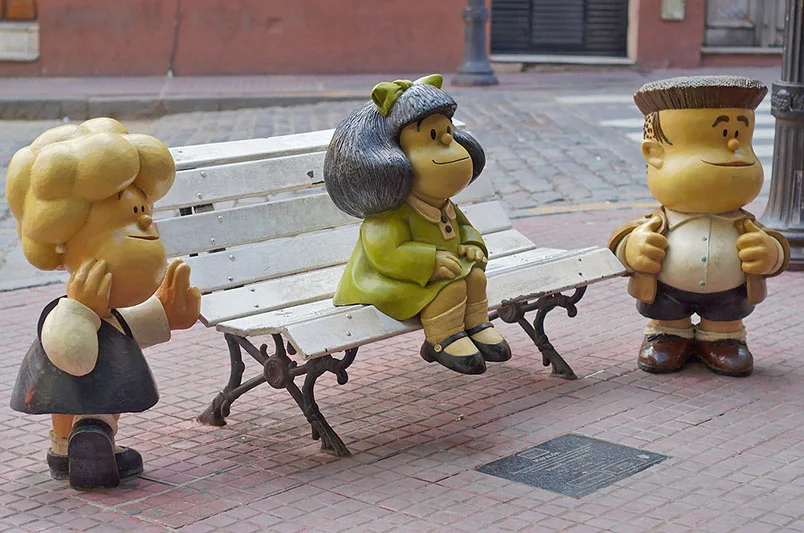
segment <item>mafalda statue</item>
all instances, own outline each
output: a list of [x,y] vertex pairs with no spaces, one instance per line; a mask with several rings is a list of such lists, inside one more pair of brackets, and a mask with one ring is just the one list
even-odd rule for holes
[[457,104],[441,89],[441,75],[432,75],[412,82],[405,80],[379,83],[371,93],[372,101],[357,109],[338,126],[327,151],[324,168],[325,185],[335,204],[346,213],[363,219],[359,238],[334,297],[335,305],[370,304],[399,321],[419,315],[426,339],[419,353],[428,362],[437,361],[449,369],[466,374],[483,374],[486,361],[504,361],[511,358],[510,347],[488,320],[485,269],[488,252],[480,234],[450,199],[479,175],[485,163],[484,151],[472,136],[455,128],[451,120]]
[[178,260],[166,268],[166,253],[152,219],[154,201],[164,196],[173,183],[176,169],[170,153],[160,141],[147,135],[130,135],[119,122],[101,117],[77,125],[64,125],[49,130],[14,155],[8,167],[6,193],[26,258],[34,266],[43,270],[66,269],[70,274],[65,296],[48,303],[39,320],[37,337],[24,359],[11,397],[11,408],[25,413],[52,415],[51,446],[46,458],[53,478],[69,480],[72,487],[82,489],[117,486],[120,478],[142,472],[142,458],[134,449],[117,447],[114,438],[120,413],[145,411],[158,401],[157,387],[140,349],[169,340],[170,330],[188,328],[199,318],[200,292],[189,284],[190,268]]
[[[638,358],[638,366],[647,372],[662,373],[680,371],[692,355],[717,374],[744,377],[753,371],[753,357],[746,344],[743,320],[766,295],[766,277],[782,273],[789,259],[789,245],[781,234],[764,228],[743,207],[760,193],[764,173],[751,145],[755,121],[754,111],[768,90],[758,80],[727,76],[669,78],[646,84],[635,95],[636,104],[646,117],[642,152],[647,164],[647,186],[662,206],[642,219],[626,223],[614,232],[608,244],[632,274],[628,292],[637,299],[637,310],[649,320]],[[700,322],[692,326],[691,315],[698,314]]]

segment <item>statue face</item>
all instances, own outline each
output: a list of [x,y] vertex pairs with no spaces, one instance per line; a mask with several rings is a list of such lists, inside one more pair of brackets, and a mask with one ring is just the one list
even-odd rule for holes
[[166,253],[152,219],[153,205],[142,190],[132,185],[120,193],[92,204],[90,213],[83,227],[66,244],[64,263],[67,270],[72,273],[84,263],[94,258],[105,260],[112,275],[110,308],[127,307],[141,303],[153,295],[164,277],[166,266]]
[[754,199],[760,192],[763,180],[763,169],[753,150],[752,139],[755,122],[754,112],[747,109],[730,108],[726,109],[692,109],[659,111],[659,120],[665,141],[649,139],[642,142],[643,155],[648,163],[648,185],[655,198],[664,206],[677,211],[692,213],[721,213],[739,209]]
[[412,165],[414,173],[412,189],[413,193],[426,199],[444,201],[464,189],[471,180],[473,169],[472,160],[467,150],[453,139],[454,126],[446,116],[435,113],[416,123],[412,123],[403,129],[400,135],[400,146]]

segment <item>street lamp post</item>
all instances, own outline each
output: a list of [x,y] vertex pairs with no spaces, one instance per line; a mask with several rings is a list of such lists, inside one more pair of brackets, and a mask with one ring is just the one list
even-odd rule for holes
[[802,33],[804,29],[804,0],[787,0],[782,73],[782,80],[772,84],[772,113],[776,119],[772,177],[769,201],[762,218],[764,224],[781,232],[791,244],[791,260],[788,270],[804,270],[804,52],[802,48],[804,41]]
[[462,62],[452,80],[453,85],[460,86],[482,86],[495,85],[499,83],[489,63],[486,51],[486,23],[489,18],[489,13],[484,0],[468,0],[467,7],[464,8],[463,17],[466,25],[465,30],[465,48]]

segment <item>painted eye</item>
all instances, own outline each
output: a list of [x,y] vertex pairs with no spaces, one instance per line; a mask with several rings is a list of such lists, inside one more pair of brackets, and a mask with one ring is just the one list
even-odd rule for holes
[[737,130],[735,130],[734,139],[738,138],[739,134],[739,131]]
[[729,130],[725,129],[723,131],[723,136],[724,138],[728,136],[728,131]]
[[447,128],[447,133],[450,134],[452,133],[452,129],[449,125]]
[[136,206],[134,206],[133,210],[136,215],[138,212],[138,207]]
[[436,139],[436,131],[435,129],[431,129],[430,132],[431,139],[434,140]]
[[146,209],[144,205],[142,206],[141,207],[141,212],[144,213],[146,212]]

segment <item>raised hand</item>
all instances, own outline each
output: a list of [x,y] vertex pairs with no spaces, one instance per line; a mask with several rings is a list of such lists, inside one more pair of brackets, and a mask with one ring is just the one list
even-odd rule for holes
[[109,301],[112,282],[112,273],[107,271],[107,264],[105,260],[91,259],[84,263],[71,275],[67,285],[67,294],[68,298],[78,301],[90,309],[101,318],[109,313]]
[[737,239],[736,244],[739,251],[738,255],[741,261],[741,267],[744,272],[749,274],[762,275],[770,274],[779,259],[778,254],[778,249],[774,239],[761,229],[751,220],[745,220],[744,224],[745,232]]
[[189,328],[197,321],[200,314],[201,295],[199,289],[190,285],[190,267],[179,259],[175,259],[168,267],[164,278],[156,293],[165,311],[170,329],[172,330]]
[[636,228],[629,234],[625,247],[625,257],[627,265],[635,271],[650,274],[658,274],[662,267],[661,263],[666,254],[665,250],[669,244],[666,237],[657,232],[662,223],[661,217],[654,215],[648,222]]
[[479,246],[470,244],[468,245],[459,245],[458,249],[458,253],[462,256],[464,256],[471,261],[484,264],[488,262],[483,251]]
[[436,251],[435,266],[430,281],[435,281],[445,279],[454,279],[462,270],[460,262],[456,256],[450,252],[440,251]]

